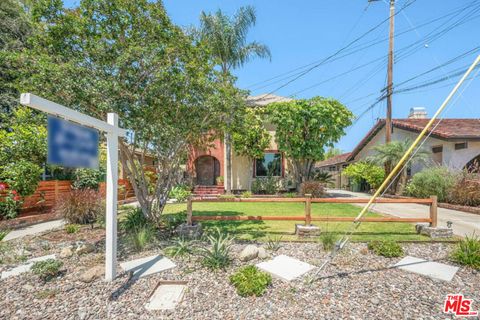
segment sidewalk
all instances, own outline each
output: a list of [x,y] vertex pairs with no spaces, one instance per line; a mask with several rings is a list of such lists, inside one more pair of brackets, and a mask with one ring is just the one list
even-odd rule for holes
[[[468,235],[470,236],[475,232],[476,235],[480,236],[480,215],[473,214],[455,210],[440,208],[438,208],[438,226],[446,226],[448,220],[453,223],[452,227],[455,235],[464,236]],[[418,204],[400,203],[398,204],[392,203],[373,204],[371,211],[404,218],[420,217],[428,217],[429,213],[428,206]],[[333,197],[371,198],[371,194],[352,192],[344,190],[332,189],[328,191]],[[356,204],[359,206],[364,206],[364,204]]]
[[65,223],[63,219],[59,219],[61,220],[56,220],[35,224],[25,227],[13,230],[9,232],[3,240],[4,241],[8,241],[26,236],[30,235],[34,235],[40,233],[54,229],[63,227]]

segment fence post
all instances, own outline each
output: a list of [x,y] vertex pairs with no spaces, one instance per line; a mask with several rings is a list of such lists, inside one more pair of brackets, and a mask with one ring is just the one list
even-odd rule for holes
[[187,199],[187,225],[191,226],[192,224],[192,196],[189,196]]
[[431,196],[431,198],[432,202],[430,207],[430,211],[431,227],[437,227],[437,204],[438,200],[437,196]]
[[59,197],[59,195],[58,180],[55,180],[54,189],[54,206],[57,202]]
[[305,202],[305,225],[309,226],[311,223],[311,201],[312,195],[310,194],[305,194],[306,199]]

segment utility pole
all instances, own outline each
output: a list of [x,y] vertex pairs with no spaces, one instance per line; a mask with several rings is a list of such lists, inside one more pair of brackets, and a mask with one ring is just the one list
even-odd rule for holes
[[390,16],[389,39],[388,67],[387,74],[387,101],[386,124],[386,128],[385,143],[391,143],[392,125],[392,104],[393,82],[393,74],[394,52],[394,27],[395,5],[395,0],[390,0]]

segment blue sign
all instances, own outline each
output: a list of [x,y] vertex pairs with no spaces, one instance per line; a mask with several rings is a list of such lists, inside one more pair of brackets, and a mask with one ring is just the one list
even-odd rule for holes
[[97,130],[89,128],[64,120],[52,116],[48,116],[48,152],[47,163],[66,167],[83,168],[98,168],[98,154],[99,134]]

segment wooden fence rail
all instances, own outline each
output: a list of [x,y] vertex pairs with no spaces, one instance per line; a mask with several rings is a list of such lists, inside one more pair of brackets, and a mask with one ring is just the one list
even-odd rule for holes
[[[311,203],[344,203],[355,204],[368,203],[369,199],[359,198],[313,198],[307,195],[306,197],[298,198],[212,198],[190,197],[187,202],[187,224],[192,225],[194,221],[245,221],[249,220],[266,221],[304,221],[306,225],[310,225],[312,221],[347,222],[353,222],[356,217],[312,217],[311,212]],[[219,215],[215,216],[193,216],[193,202],[245,202],[249,203],[272,202],[286,202],[305,203],[304,216],[223,216]],[[433,196],[427,199],[418,199],[414,198],[402,199],[390,199],[382,198],[378,199],[373,203],[406,203],[425,204],[430,206],[429,217],[425,218],[411,218],[389,217],[364,217],[359,220],[363,222],[407,222],[409,223],[422,222],[430,223],[432,227],[437,227],[437,197]]]

